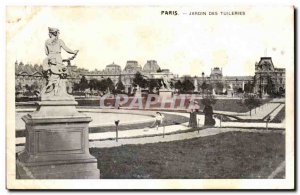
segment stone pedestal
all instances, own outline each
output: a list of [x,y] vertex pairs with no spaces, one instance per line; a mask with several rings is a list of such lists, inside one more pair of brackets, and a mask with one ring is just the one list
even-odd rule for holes
[[34,112],[25,116],[22,118],[26,125],[26,142],[25,149],[17,158],[17,177],[23,179],[29,178],[42,179],[100,179],[100,172],[97,166],[97,159],[89,154],[88,125],[92,119],[78,112],[76,109],[77,102],[69,98],[65,100],[60,99],[56,100],[42,100],[39,104],[38,109]]
[[135,93],[134,96],[139,98],[143,97],[142,96],[141,88],[138,86],[136,90],[135,89]]
[[228,89],[227,92],[227,97],[233,97],[234,95],[234,91],[232,89]]
[[160,89],[159,92],[159,96],[165,98],[172,98],[173,94],[173,91],[172,90],[164,89]]
[[142,96],[141,92],[135,92],[134,97],[141,98]]

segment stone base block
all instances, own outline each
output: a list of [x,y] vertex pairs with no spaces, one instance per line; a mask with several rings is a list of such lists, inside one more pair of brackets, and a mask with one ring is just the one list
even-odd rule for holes
[[46,165],[28,165],[28,164],[17,161],[17,178],[20,179],[100,179],[100,172],[98,168],[97,167],[97,160],[91,160],[93,161],[79,162],[81,161],[75,162],[67,162],[60,164],[55,163],[57,162],[47,162],[50,164]]
[[173,96],[173,92],[169,90],[159,90],[159,96],[162,97],[167,98],[171,98]]
[[77,112],[75,106],[75,101],[42,101],[37,111],[22,117],[26,125],[26,131],[25,129],[26,139],[25,149],[17,158],[17,169],[18,177],[23,179],[27,178],[38,179],[100,179],[100,172],[97,168],[97,159],[89,154],[88,125],[91,120],[91,118]]

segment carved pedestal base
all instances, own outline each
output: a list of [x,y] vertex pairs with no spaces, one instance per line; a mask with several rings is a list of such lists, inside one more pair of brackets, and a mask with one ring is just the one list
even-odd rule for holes
[[22,118],[26,124],[26,141],[25,150],[17,157],[17,174],[18,178],[55,179],[100,179],[100,172],[97,168],[97,159],[90,155],[88,141],[88,125],[91,120],[91,118],[77,112],[75,106],[77,102],[70,100],[59,100],[55,101],[42,101],[35,112],[27,115]]
[[233,97],[234,95],[234,91],[232,89],[228,89],[227,92],[227,97]]

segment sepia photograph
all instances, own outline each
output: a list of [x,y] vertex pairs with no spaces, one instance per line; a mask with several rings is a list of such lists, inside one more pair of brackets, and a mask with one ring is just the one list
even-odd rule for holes
[[215,189],[295,189],[295,130],[294,113],[295,104],[294,71],[295,67],[294,18],[295,10],[293,6],[24,6],[6,6],[5,30],[6,36],[6,172],[8,189],[153,189],[171,190],[194,189],[200,190]]

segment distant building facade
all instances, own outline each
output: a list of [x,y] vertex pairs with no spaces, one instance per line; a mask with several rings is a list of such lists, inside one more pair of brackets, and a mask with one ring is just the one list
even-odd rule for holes
[[188,78],[193,81],[195,87],[196,87],[195,91],[201,91],[201,86],[203,83],[210,84],[214,87],[216,83],[222,83],[224,86],[224,92],[229,89],[230,90],[235,90],[235,91],[239,89],[244,90],[246,84],[254,82],[253,81],[253,76],[223,76],[222,68],[216,67],[215,67],[211,69],[211,71],[210,75],[206,75],[202,72],[202,76],[197,76],[193,77],[183,76],[183,78]]
[[269,82],[270,85],[270,80],[274,88],[275,92],[280,92],[284,93],[286,88],[285,81],[286,76],[285,73],[285,69],[283,68],[276,68],[273,63],[271,57],[261,57],[260,61],[255,63],[255,85],[254,92],[259,93],[263,95],[267,93],[267,87]]
[[[95,79],[100,80],[110,78],[116,85],[120,78],[123,84],[124,84],[126,93],[131,93],[133,89],[133,80],[137,72],[140,72],[145,78],[152,79],[158,79],[166,76],[171,79],[175,79],[175,75],[167,69],[161,69],[156,60],[148,60],[146,64],[142,67],[137,61],[132,60],[128,60],[123,70],[122,70],[121,66],[114,63],[106,65],[105,69],[101,70],[96,69],[92,71],[86,70],[88,69],[78,68],[74,65],[68,65],[67,68],[69,72],[67,87],[69,92],[71,92],[73,88],[74,83],[79,83],[82,76],[85,76],[87,80]],[[22,62],[15,62],[16,69],[15,73],[16,77],[16,85],[19,85],[20,88],[26,85],[31,85],[34,81],[38,82],[41,87],[43,79],[42,74],[42,65],[34,68],[30,65],[24,66]]]
[[[69,72],[67,87],[69,92],[72,91],[74,83],[79,83],[82,76],[85,76],[87,80],[95,79],[99,80],[109,78],[116,84],[120,79],[125,87],[125,92],[130,94],[133,90],[133,80],[137,72],[140,72],[146,79],[159,79],[163,77],[166,77],[174,82],[180,80],[189,79],[195,86],[195,92],[201,91],[201,86],[204,82],[208,84],[212,84],[213,86],[217,83],[223,83],[224,87],[224,91],[229,89],[236,91],[239,89],[244,91],[246,84],[251,84],[255,86],[252,92],[265,94],[268,81],[271,79],[276,92],[281,91],[285,91],[285,68],[275,68],[273,63],[271,57],[261,57],[260,61],[255,64],[255,76],[223,76],[222,68],[216,67],[211,69],[211,73],[208,75],[203,74],[200,76],[194,76],[186,75],[179,77],[175,75],[168,69],[161,69],[156,60],[148,60],[143,67],[135,60],[128,60],[123,70],[121,66],[113,62],[105,67],[105,69],[101,70],[96,69],[92,71],[78,67],[74,65],[68,65],[67,68]],[[29,86],[34,84],[39,91],[44,83],[42,72],[42,66],[37,64],[33,66],[28,64],[24,65],[21,61],[20,63],[16,62],[15,65],[16,87],[16,91],[19,89],[23,89],[27,85]]]

